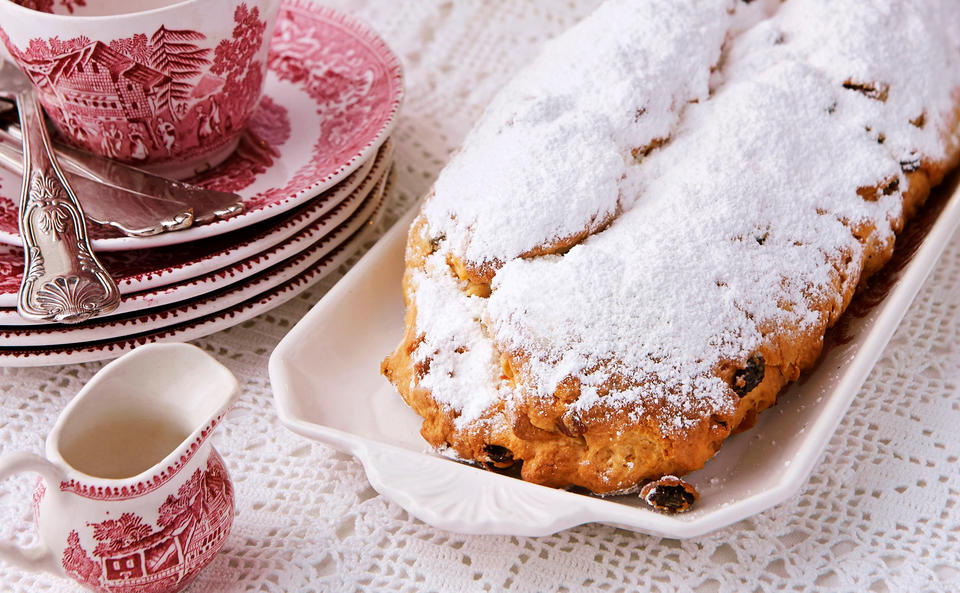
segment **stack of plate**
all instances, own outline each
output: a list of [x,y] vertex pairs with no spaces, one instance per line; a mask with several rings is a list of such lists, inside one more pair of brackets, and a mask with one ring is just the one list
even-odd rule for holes
[[244,199],[244,213],[232,218],[146,238],[123,237],[104,227],[88,226],[94,249],[124,295],[118,311],[78,325],[38,324],[22,320],[15,309],[23,267],[16,207],[21,179],[15,174],[0,170],[0,366],[31,366],[112,358],[144,342],[195,339],[246,320],[292,298],[344,262],[365,239],[388,194],[391,181],[393,150],[390,138],[402,94],[402,75],[397,58],[373,31],[343,15],[303,0],[290,0],[282,7],[269,54],[269,70],[262,100],[236,153],[220,166],[191,181],[208,188],[236,192]]

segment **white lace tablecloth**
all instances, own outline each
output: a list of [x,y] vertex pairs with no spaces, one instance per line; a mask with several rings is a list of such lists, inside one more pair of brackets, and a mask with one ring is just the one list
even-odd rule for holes
[[[356,460],[285,431],[274,414],[266,364],[273,347],[348,267],[284,306],[237,327],[195,342],[232,369],[245,389],[242,398],[213,439],[234,477],[238,512],[225,549],[201,575],[189,592],[410,591],[874,591],[960,591],[960,394],[960,241],[955,237],[830,442],[823,459],[800,493],[781,505],[710,535],[685,541],[667,540],[591,524],[543,538],[467,536],[438,531],[416,520],[372,490]],[[340,0],[330,3],[371,23],[402,58],[406,72],[407,97],[396,133],[398,178],[385,227],[426,190],[492,94],[552,36],[566,28],[597,4],[597,0],[451,1]],[[43,452],[43,439],[60,411],[102,364],[0,371],[0,441],[3,451]],[[0,537],[26,544],[34,539],[30,508],[33,478],[14,478],[0,485]],[[6,592],[77,591],[72,581],[0,565],[0,590]]]

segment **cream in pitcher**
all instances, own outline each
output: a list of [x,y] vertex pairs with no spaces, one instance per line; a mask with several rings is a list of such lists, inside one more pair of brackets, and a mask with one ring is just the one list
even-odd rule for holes
[[0,558],[24,567],[61,572],[94,591],[132,593],[177,591],[188,585],[221,548],[229,532],[234,514],[234,493],[224,462],[208,438],[238,394],[238,384],[230,371],[196,347],[185,344],[153,344],[139,348],[103,368],[64,409],[46,441],[46,458],[18,452],[0,457],[0,479],[21,471],[34,472],[41,476],[33,499],[40,543],[28,550],[0,541]]

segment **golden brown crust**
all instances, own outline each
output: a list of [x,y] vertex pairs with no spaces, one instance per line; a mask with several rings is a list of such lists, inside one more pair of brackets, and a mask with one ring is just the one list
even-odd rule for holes
[[[481,296],[489,296],[489,286],[498,270],[504,265],[504,261],[496,260],[492,261],[476,262],[460,259],[451,254],[448,258],[448,263],[458,278],[469,283],[470,287],[470,294]],[[614,221],[621,211],[617,208],[615,212],[598,220],[594,220],[585,228],[580,231],[537,246],[519,255],[520,258],[531,258],[554,254],[562,254],[583,241],[591,235],[602,231]]]
[[[467,428],[457,428],[455,413],[437,402],[421,384],[424,363],[415,363],[413,354],[424,338],[416,333],[417,305],[411,276],[425,266],[426,259],[436,247],[427,235],[425,219],[417,217],[409,232],[403,288],[407,307],[404,335],[398,348],[382,362],[381,371],[396,386],[406,403],[425,419],[420,432],[433,447],[451,448],[462,458],[500,469],[521,461],[523,479],[553,487],[581,486],[600,494],[630,489],[645,480],[671,474],[682,475],[702,467],[729,435],[752,427],[761,411],[774,404],[782,388],[815,365],[822,349],[824,332],[837,321],[859,287],[891,258],[894,242],[879,243],[872,227],[844,222],[868,253],[863,268],[853,275],[847,270],[851,254],[832,254],[834,295],[820,295],[815,303],[825,314],[821,323],[802,330],[797,327],[762,328],[767,340],[748,361],[724,361],[713,372],[731,387],[732,412],[695,419],[694,427],[678,437],[663,433],[656,405],[642,418],[631,417],[630,410],[595,405],[586,412],[576,412],[570,405],[578,399],[581,390],[575,377],[564,380],[548,400],[526,396],[502,403],[486,412],[491,422],[476,421]],[[925,159],[905,167],[906,188],[896,188],[903,198],[903,217],[891,223],[896,232],[922,205],[932,189],[957,163],[960,153],[956,140],[958,109],[948,134],[948,158],[934,163]],[[502,377],[513,392],[527,395],[524,383],[526,360],[524,352],[501,352]],[[451,273],[464,281],[468,294],[488,297],[490,278],[460,262],[450,261]],[[621,377],[613,376],[604,385],[610,391],[638,385]],[[891,191],[885,180],[863,193]],[[639,385],[656,391],[657,385]]]

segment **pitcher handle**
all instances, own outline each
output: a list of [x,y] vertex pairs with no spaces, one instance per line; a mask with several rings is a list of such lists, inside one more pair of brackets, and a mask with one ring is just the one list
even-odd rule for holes
[[[58,488],[61,480],[61,472],[56,466],[44,458],[34,454],[18,452],[0,456],[0,481],[20,472],[33,472],[39,474],[46,484],[48,491]],[[0,541],[0,559],[27,570],[45,570],[53,572],[59,572],[59,567],[50,548],[41,539],[37,545],[29,548],[25,548],[6,541]]]

